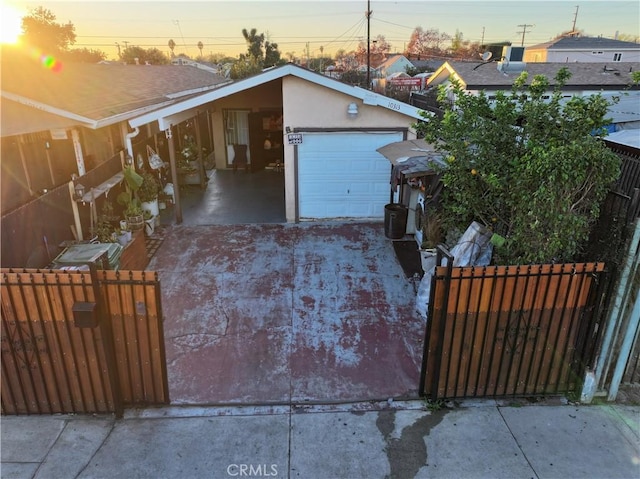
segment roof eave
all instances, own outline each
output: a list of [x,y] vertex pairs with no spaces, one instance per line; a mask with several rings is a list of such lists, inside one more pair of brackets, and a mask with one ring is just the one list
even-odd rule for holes
[[171,117],[176,115],[176,119],[184,116],[179,114],[187,110],[198,108],[202,105],[261,85],[291,75],[362,100],[364,104],[379,106],[421,120],[420,110],[412,106],[364,89],[343,83],[331,78],[326,78],[321,75],[291,64],[287,64],[281,67],[270,69],[259,74],[239,81],[224,85],[212,91],[191,99],[170,106],[166,108],[131,119],[129,123],[131,127],[138,127],[157,120],[161,130],[169,128],[174,122]]
[[82,126],[86,126],[90,128],[95,128],[95,120],[49,105],[26,98],[20,95],[14,94],[10,92],[2,91],[1,96],[8,99],[29,107],[76,121]]

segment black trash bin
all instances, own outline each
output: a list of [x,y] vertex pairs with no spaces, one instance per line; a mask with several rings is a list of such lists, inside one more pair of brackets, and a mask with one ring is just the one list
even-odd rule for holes
[[385,219],[384,224],[386,237],[392,239],[400,239],[405,235],[408,215],[408,207],[401,204],[387,204],[385,207]]

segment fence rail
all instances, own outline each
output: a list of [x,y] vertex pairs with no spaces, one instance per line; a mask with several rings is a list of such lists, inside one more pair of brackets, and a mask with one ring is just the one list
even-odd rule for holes
[[[165,356],[159,281],[155,272],[110,271],[79,272],[1,269],[2,337],[1,342],[2,376],[1,404],[3,414],[100,413],[112,412],[121,413],[123,406],[165,404],[169,402]],[[96,326],[77,322],[77,306],[104,305]]]

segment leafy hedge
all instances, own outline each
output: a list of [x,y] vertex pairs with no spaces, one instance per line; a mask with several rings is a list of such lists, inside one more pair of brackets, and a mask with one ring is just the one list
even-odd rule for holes
[[492,100],[483,91],[476,95],[466,92],[454,78],[448,86],[440,86],[438,100],[444,110],[443,118],[439,120],[424,112],[427,121],[414,125],[418,132],[447,155],[448,166],[443,172],[444,189],[442,203],[445,224],[450,229],[464,230],[475,219],[495,232],[494,262],[502,264],[540,263],[554,261],[572,261],[578,254],[589,234],[591,225],[598,217],[600,204],[612,183],[620,174],[620,159],[600,141],[607,123],[605,117],[609,103],[600,95],[563,99],[561,90],[571,73],[562,68],[556,77],[556,85],[550,94],[548,78],[536,75],[527,85],[528,75],[525,71],[516,80],[510,92],[498,92]]

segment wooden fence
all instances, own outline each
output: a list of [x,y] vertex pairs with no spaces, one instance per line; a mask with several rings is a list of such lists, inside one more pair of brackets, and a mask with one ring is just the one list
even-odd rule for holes
[[538,395],[573,391],[580,379],[585,358],[592,354],[597,313],[602,300],[604,265],[600,263],[547,265],[466,267],[440,266],[436,268],[432,283],[420,388],[421,394],[434,398],[490,397]]
[[1,401],[3,414],[102,413],[113,412],[120,417],[125,406],[165,404],[169,402],[159,281],[156,272],[96,270],[89,272],[23,270],[1,269],[2,336],[1,341],[2,379]]

